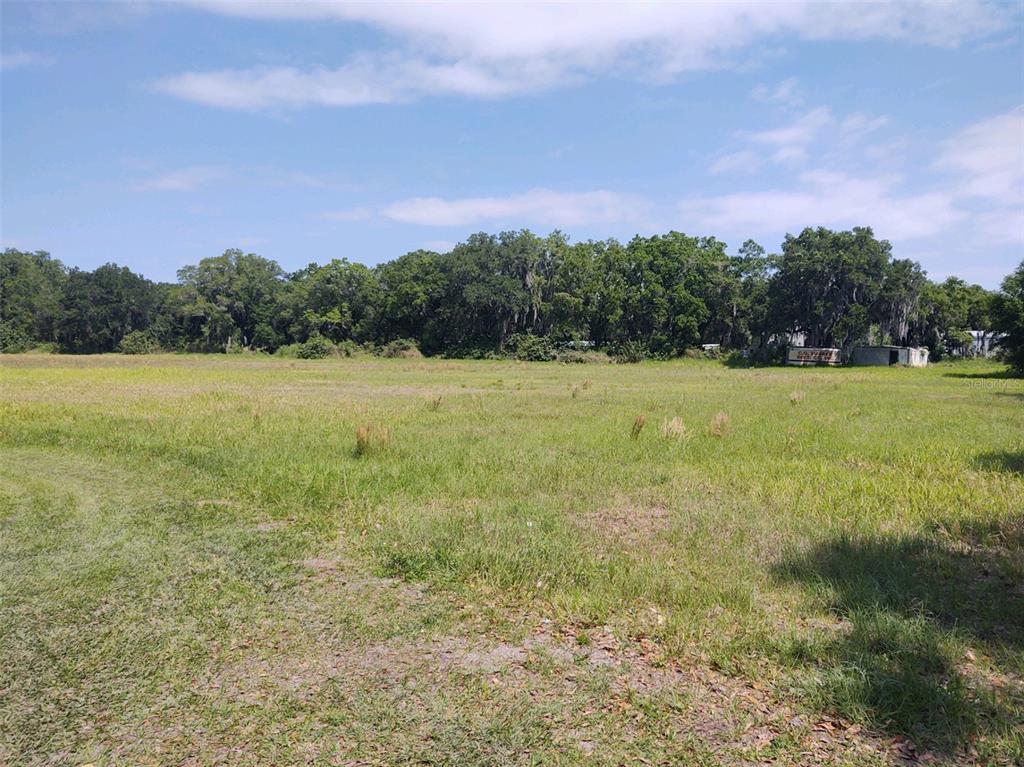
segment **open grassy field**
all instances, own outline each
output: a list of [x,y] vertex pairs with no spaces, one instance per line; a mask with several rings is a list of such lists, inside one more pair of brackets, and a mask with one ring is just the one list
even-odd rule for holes
[[619,366],[368,359],[296,362],[254,357],[20,357],[0,359],[0,762],[12,765],[405,764],[456,765],[776,764],[1021,763],[1024,758],[1024,384],[986,363],[911,369],[739,369],[692,361]]

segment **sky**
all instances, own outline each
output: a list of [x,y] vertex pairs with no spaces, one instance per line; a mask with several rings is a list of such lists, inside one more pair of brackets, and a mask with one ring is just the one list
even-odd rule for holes
[[445,251],[474,232],[528,228],[542,235],[559,228],[575,241],[678,231],[723,239],[733,253],[749,237],[776,253],[785,235],[809,226],[869,226],[892,243],[895,257],[916,259],[937,280],[953,274],[992,288],[1024,258],[1024,3],[499,4],[188,0],[155,2],[4,2],[0,5],[0,246],[48,251],[68,265],[88,269],[113,261],[156,280],[174,280],[178,268],[235,247],[274,259],[288,271],[342,257],[371,266],[419,248]]

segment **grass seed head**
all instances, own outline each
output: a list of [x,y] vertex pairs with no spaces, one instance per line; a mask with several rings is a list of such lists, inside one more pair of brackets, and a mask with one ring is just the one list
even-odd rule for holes
[[730,418],[728,414],[723,411],[719,411],[713,418],[709,427],[709,433],[713,436],[721,438],[728,434],[730,427]]
[[386,450],[392,443],[392,433],[390,428],[376,424],[364,424],[357,427],[356,432],[356,440],[355,455],[360,457]]
[[674,417],[670,420],[665,418],[661,426],[661,434],[666,439],[681,439],[687,437],[687,430],[685,425],[680,417]]

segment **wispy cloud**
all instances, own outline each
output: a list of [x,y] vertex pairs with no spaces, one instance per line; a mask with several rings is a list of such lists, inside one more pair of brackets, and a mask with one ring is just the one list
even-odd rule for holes
[[708,169],[712,174],[735,173],[744,172],[748,173],[756,171],[763,163],[762,156],[750,150],[743,150],[726,154],[716,158]]
[[1006,113],[972,124],[944,144],[936,166],[960,174],[964,181],[960,192],[966,196],[986,198],[1005,203],[1024,204],[1024,105]]
[[524,223],[565,227],[598,223],[635,222],[643,219],[649,208],[648,202],[640,197],[603,190],[580,192],[562,192],[545,189],[534,189],[524,193],[503,196],[445,199],[434,197],[412,198],[395,202],[383,208],[381,212],[384,217],[397,222],[429,226],[465,226],[488,222],[508,222],[515,226]]
[[[1024,106],[973,124],[938,145],[933,170],[945,172],[943,178],[916,179],[911,192],[906,178],[897,174],[865,170],[846,172],[820,167],[797,174],[791,186],[690,198],[680,202],[680,212],[698,227],[772,235],[809,225],[839,226],[872,225],[880,235],[896,240],[912,240],[932,237],[956,228],[966,237],[980,244],[1024,243]],[[848,148],[886,125],[885,118],[856,114],[841,120],[829,117],[831,145],[819,147],[818,162],[839,156],[849,157]],[[794,126],[760,134],[763,143],[794,148],[816,131],[802,129],[818,123],[804,116]],[[755,166],[759,157],[745,150],[718,158],[710,168],[721,172]]]
[[144,181],[136,185],[136,189],[140,191],[191,191],[223,179],[228,175],[227,169],[217,166],[192,166],[164,173]]
[[794,77],[790,77],[772,86],[763,84],[755,87],[751,95],[760,102],[781,104],[787,106],[798,106],[803,103],[803,98],[800,93],[798,80]]
[[827,107],[817,107],[806,112],[790,124],[777,128],[745,134],[746,138],[754,143],[785,147],[804,146],[816,138],[821,130],[833,123],[835,118]]
[[364,206],[358,206],[350,208],[333,211],[328,211],[320,214],[320,218],[331,221],[346,222],[353,222],[367,220],[374,216],[374,212],[372,208]]
[[689,198],[680,203],[680,211],[686,220],[709,230],[744,231],[759,235],[801,230],[805,226],[847,227],[865,225],[873,226],[880,236],[900,240],[934,236],[965,218],[965,214],[954,206],[955,197],[947,192],[931,192],[920,194],[906,194],[898,191],[900,178],[891,176],[855,176],[821,170],[800,173],[795,188],[733,193],[719,196]]
[[24,51],[0,52],[0,70],[5,71],[27,68],[42,67],[49,66],[55,63],[56,59],[50,55],[36,52]]
[[468,61],[434,63],[420,58],[406,58],[393,54],[375,54],[363,53],[339,68],[304,71],[289,67],[280,67],[186,73],[157,81],[153,86],[158,90],[205,105],[249,110],[298,108],[313,105],[344,107],[409,101],[424,95],[458,95],[480,97],[495,97],[521,92],[539,85],[544,73],[540,71],[511,74]]
[[751,173],[770,163],[798,167],[809,162],[812,147],[830,144],[822,150],[853,157],[853,150],[870,135],[888,124],[888,117],[856,113],[840,118],[829,107],[819,106],[805,111],[781,126],[763,130],[739,132],[738,136],[746,146],[742,149],[721,154],[712,161],[708,171],[713,174],[736,173]]
[[427,250],[439,253],[446,253],[451,251],[455,247],[457,243],[446,240],[432,240],[423,243],[423,248]]
[[[281,67],[187,72],[155,82],[157,89],[201,104],[238,109],[291,109],[314,105],[349,106],[406,101],[433,95],[491,98],[545,90],[606,73],[664,82],[684,72],[736,66],[755,43],[787,35],[800,39],[897,40],[950,47],[1010,27],[1012,13],[1002,5],[986,3],[962,4],[898,3],[869,6],[810,2],[697,4],[425,3],[363,3],[322,0],[282,2],[263,0],[182,0],[189,5],[225,15],[272,20],[322,20],[369,25],[397,36],[403,43],[389,53],[359,53],[338,67],[304,69]],[[784,83],[765,96],[782,100],[795,98],[795,86]]]
[[980,230],[988,241],[995,243],[1024,243],[1024,104],[1006,113],[972,124],[944,144],[935,166],[953,173],[958,196],[968,201],[990,206],[976,216]]

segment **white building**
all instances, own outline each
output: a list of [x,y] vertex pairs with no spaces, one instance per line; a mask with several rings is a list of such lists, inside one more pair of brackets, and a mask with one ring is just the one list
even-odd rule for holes
[[929,349],[922,347],[887,346],[858,346],[853,349],[852,360],[853,364],[882,366],[891,365],[904,365],[914,367],[926,367],[928,363]]

